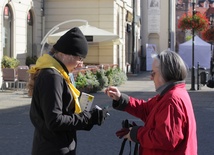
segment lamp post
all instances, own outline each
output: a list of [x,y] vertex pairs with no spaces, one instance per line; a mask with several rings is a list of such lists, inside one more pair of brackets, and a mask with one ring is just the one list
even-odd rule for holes
[[135,74],[136,72],[136,30],[135,32],[136,20],[135,22],[136,18],[136,0],[133,0],[132,4],[133,6],[133,13],[132,28],[132,55],[131,68],[132,74]]
[[[189,90],[196,90],[195,87],[195,73],[194,58],[194,43],[195,31],[193,26],[192,31],[192,62],[191,77],[191,89]],[[195,9],[195,0],[193,0],[192,3],[192,17],[193,19],[196,12]]]

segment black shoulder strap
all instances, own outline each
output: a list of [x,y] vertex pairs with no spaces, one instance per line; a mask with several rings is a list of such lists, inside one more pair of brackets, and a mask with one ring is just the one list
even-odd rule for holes
[[138,155],[139,154],[138,151],[138,143],[135,143],[134,151],[134,155]]
[[[123,155],[124,148],[126,143],[127,139],[124,139],[121,145],[121,147],[119,155]],[[129,141],[130,146],[130,150],[129,155],[131,155],[131,141]]]
[[[124,148],[127,140],[128,139],[124,139],[121,145],[121,147],[119,155],[123,155]],[[138,143],[135,143],[134,152],[134,154],[132,155],[138,155]],[[131,141],[129,141],[130,148],[129,155],[131,155]]]
[[125,144],[127,140],[128,139],[124,139],[121,145],[121,149],[120,150],[119,155],[122,155],[124,150]]
[[[124,120],[122,122],[122,127],[124,128],[128,128],[133,125],[129,124],[129,123],[128,119]],[[123,155],[124,148],[126,143],[127,139],[123,139],[123,142],[122,142],[119,155]],[[138,143],[135,143],[134,152],[134,154],[132,155],[138,155]],[[129,155],[131,155],[131,141],[129,141],[130,151],[129,150]]]

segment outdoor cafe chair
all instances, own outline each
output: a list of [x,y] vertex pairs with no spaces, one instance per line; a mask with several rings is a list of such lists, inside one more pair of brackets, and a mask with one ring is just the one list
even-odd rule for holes
[[17,71],[17,86],[18,90],[19,88],[23,89],[27,87],[26,86],[29,80],[29,73],[27,72],[29,68],[28,66],[18,66]]
[[12,88],[12,87],[16,88],[16,84],[17,78],[16,69],[10,68],[2,68],[2,75],[3,79],[2,88],[1,86],[2,90],[5,88]]

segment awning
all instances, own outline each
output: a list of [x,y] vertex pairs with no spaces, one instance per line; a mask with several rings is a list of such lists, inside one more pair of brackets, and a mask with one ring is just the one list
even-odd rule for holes
[[[88,25],[83,25],[79,27],[80,29],[83,33],[88,41],[88,43],[92,43],[109,42],[118,42],[119,36],[108,31],[101,29],[99,29],[99,28]],[[47,43],[50,44],[55,44],[58,39],[68,31],[69,30],[64,30],[66,31],[59,32],[48,36],[47,39]]]

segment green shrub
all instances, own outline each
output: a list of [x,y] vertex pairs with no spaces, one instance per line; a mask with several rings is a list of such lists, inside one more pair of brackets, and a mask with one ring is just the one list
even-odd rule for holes
[[108,86],[108,79],[105,74],[105,70],[101,69],[102,70],[98,70],[96,73],[96,76],[99,83],[99,89],[97,90],[102,90],[103,88]]
[[87,82],[86,77],[85,75],[80,72],[77,74],[77,76],[75,82],[77,88],[80,89],[84,88],[85,87]]
[[106,70],[102,69],[98,70],[95,72],[93,72],[89,70],[84,74],[80,72],[78,73],[76,78],[75,81],[76,87],[81,91],[89,93],[94,92],[96,92],[103,89],[104,87],[113,86],[118,86],[126,82],[127,81],[127,77],[126,75],[121,69],[117,68],[111,68]]
[[16,68],[20,63],[21,62],[17,59],[6,56],[3,56],[1,64],[2,69],[3,68]]
[[125,83],[126,80],[127,82],[127,77],[125,73],[120,69],[118,68],[114,68],[113,71],[112,75],[111,73],[112,77],[113,85],[115,86],[119,86]]
[[127,77],[125,73],[125,71],[124,73],[121,69],[117,68],[111,68],[106,71],[106,75],[108,79],[108,85],[111,86],[109,85],[114,86],[118,86],[122,84],[127,81]]
[[87,80],[86,81],[86,85],[87,83],[86,88],[87,86],[90,90],[91,89],[92,92],[96,92],[99,88],[99,83],[95,74],[94,74],[90,71],[86,71],[86,74],[85,75]]
[[26,59],[25,63],[28,67],[29,66],[32,64],[36,64],[36,62],[38,58],[37,56],[32,56],[34,57],[27,56]]
[[78,74],[76,78],[76,83],[75,81],[77,89],[81,90],[79,91],[90,92],[97,92],[97,91],[99,88],[99,84],[98,80],[97,80],[95,75],[90,71],[86,71],[85,75],[84,73],[83,75],[80,71]]

